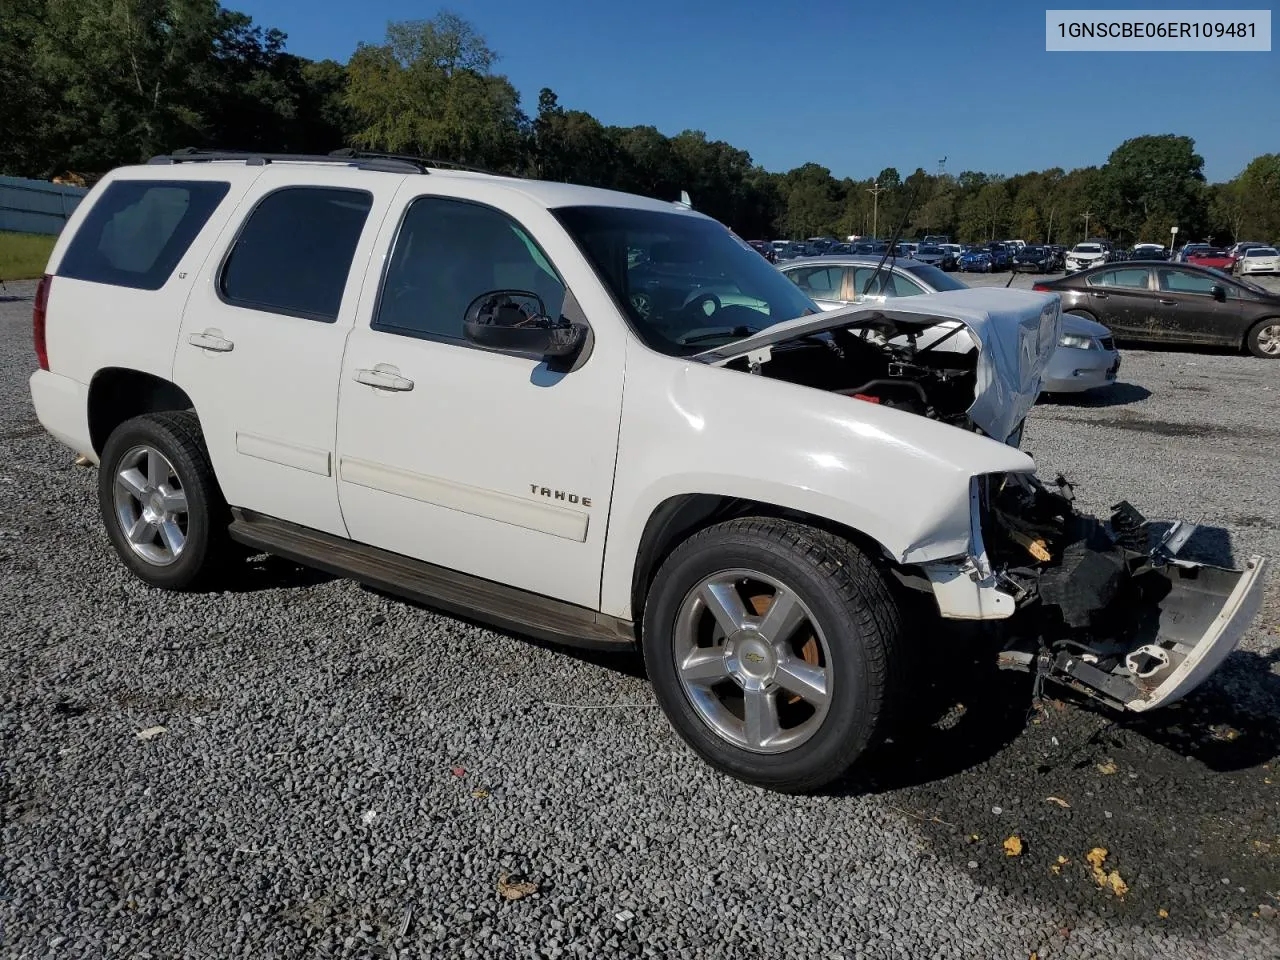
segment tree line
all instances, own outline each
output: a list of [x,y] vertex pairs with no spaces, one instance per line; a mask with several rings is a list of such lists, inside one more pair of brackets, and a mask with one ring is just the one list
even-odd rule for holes
[[293,153],[324,153],[345,146],[431,157],[506,173],[606,187],[672,200],[687,190],[696,207],[750,238],[868,235],[943,233],[965,241],[1017,237],[1032,242],[1072,243],[1090,234],[1126,243],[1167,241],[1175,224],[1181,240],[1274,240],[1280,237],[1280,154],[1262,154],[1228,183],[1207,184],[1193,139],[1172,134],[1136,137],[1118,146],[1101,166],[1038,171],[1009,176],[970,171],[953,174],[919,168],[905,175],[890,166],[869,179],[835,178],[828,167],[812,162],[783,173],[766,171],[745,151],[691,129],[669,137],[652,126],[610,127],[584,111],[566,108],[551,89],[542,89],[533,116],[526,113],[510,80],[494,69],[499,57],[470,23],[454,13],[389,25],[382,43],[360,43],[346,63],[298,57],[285,49],[286,34],[210,0],[4,0],[0,43],[0,173],[41,178],[76,172],[93,174],[187,146]]

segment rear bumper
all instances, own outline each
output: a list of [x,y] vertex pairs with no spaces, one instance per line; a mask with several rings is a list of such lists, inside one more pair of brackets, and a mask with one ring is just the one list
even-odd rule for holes
[[96,463],[97,457],[92,445],[87,417],[88,407],[88,386],[77,381],[45,370],[36,370],[29,379],[32,401],[40,424],[55,438],[77,453],[85,454]]

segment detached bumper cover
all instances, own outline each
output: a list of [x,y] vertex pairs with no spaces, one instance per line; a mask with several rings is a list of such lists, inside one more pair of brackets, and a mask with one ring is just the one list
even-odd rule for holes
[[[1166,651],[1171,661],[1144,677],[1137,677],[1133,682],[1138,694],[1123,704],[1127,709],[1140,712],[1177,701],[1197,687],[1214,672],[1236,647],[1262,604],[1264,557],[1254,555],[1241,571],[1194,564],[1177,564],[1164,568],[1172,586],[1169,593],[1159,604],[1160,612],[1154,648]],[[1129,660],[1137,667],[1142,661],[1132,653]],[[1140,648],[1141,656],[1152,656],[1153,652]]]

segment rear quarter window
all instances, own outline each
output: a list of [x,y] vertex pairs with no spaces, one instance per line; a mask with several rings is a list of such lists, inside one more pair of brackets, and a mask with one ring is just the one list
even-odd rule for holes
[[117,180],[108,185],[100,198],[94,203],[73,237],[59,265],[56,275],[85,281],[146,290],[160,290],[229,189],[229,183],[218,181]]

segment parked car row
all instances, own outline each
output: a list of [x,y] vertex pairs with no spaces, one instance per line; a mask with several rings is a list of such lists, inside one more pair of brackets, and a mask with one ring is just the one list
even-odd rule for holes
[[[1078,272],[1109,263],[1135,261],[1175,261],[1240,275],[1280,273],[1280,259],[1275,246],[1244,241],[1225,249],[1201,243],[1188,243],[1175,253],[1157,243],[1139,243],[1130,248],[1119,247],[1106,238],[1092,237],[1070,247],[1050,244],[1026,244],[1023,240],[993,241],[960,245],[941,235],[929,235],[921,241],[900,241],[893,250],[894,259],[915,259],[944,271],[985,272],[1008,270],[1031,273]],[[868,237],[844,242],[829,238],[810,238],[805,241],[777,240],[753,240],[750,245],[771,263],[821,256],[882,255],[889,251],[887,242]]]

